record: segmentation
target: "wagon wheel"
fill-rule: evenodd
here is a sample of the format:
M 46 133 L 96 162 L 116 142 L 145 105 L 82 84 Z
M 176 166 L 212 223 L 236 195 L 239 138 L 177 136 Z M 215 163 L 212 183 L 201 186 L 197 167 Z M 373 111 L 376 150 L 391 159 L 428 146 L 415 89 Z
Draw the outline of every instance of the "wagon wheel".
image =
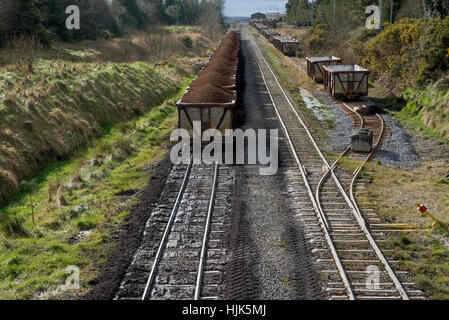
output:
M 348 99 L 353 100 L 358 97 L 358 95 L 354 93 L 349 93 L 348 95 Z

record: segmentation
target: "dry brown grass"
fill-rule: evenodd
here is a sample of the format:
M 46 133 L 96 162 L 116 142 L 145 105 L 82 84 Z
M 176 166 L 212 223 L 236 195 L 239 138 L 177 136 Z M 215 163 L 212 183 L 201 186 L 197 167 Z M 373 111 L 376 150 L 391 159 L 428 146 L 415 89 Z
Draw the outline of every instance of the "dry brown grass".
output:
M 43 45 L 40 42 L 36 37 L 32 36 L 21 35 L 13 38 L 8 41 L 4 46 L 5 49 L 2 52 L 0 56 L 0 63 L 7 65 L 12 65 L 21 70 L 33 73 L 34 72 L 33 65 L 35 61 L 38 57 L 39 52 L 43 49 Z
M 95 61 L 100 62 L 131 62 L 142 61 L 152 63 L 163 60 L 170 60 L 185 56 L 203 56 L 215 43 L 200 33 L 189 31 L 191 30 L 173 32 L 162 28 L 158 28 L 134 33 L 122 38 L 112 39 L 102 39 L 94 41 L 84 41 L 78 44 L 57 44 L 56 47 L 81 54 L 77 58 L 81 60 L 91 62 Z M 194 41 L 191 47 L 186 47 L 183 43 L 182 38 L 188 36 Z

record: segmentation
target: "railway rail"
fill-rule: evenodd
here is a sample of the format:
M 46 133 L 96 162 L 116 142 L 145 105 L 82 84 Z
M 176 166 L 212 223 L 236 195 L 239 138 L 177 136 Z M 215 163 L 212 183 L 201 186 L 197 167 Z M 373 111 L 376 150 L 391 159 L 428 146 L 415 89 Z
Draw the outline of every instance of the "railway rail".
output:
M 398 299 L 423 298 L 422 292 L 414 289 L 414 284 L 409 281 L 407 273 L 402 271 L 394 271 L 391 265 L 397 262 L 387 260 L 370 231 L 370 227 L 381 228 L 375 230 L 375 235 L 383 235 L 385 230 L 381 230 L 384 226 L 379 223 L 375 213 L 369 213 L 368 217 L 362 213 L 354 198 L 354 188 L 360 172 L 375 152 L 368 155 L 352 155 L 365 158 L 362 164 L 352 175 L 337 170 L 338 160 L 350 151 L 349 147 L 332 166 L 322 153 L 318 144 L 300 114 L 281 85 L 276 75 L 265 58 L 247 27 L 243 27 L 245 35 L 249 38 L 255 59 L 288 144 L 306 189 L 305 193 L 299 196 L 297 204 L 301 208 L 299 216 L 308 224 L 310 241 L 318 258 L 326 284 L 326 291 L 331 299 Z M 380 115 L 364 118 L 350 106 L 346 105 L 351 116 L 358 120 L 360 127 L 374 127 L 379 128 L 374 132 L 376 141 L 375 148 L 379 145 L 385 132 L 385 125 Z M 367 283 L 370 272 L 380 281 Z M 317 228 L 318 223 L 321 228 Z
M 195 165 L 192 158 L 189 164 L 185 170 L 184 177 L 168 219 L 156 253 L 154 257 L 151 269 L 141 299 L 145 300 L 152 299 L 191 299 L 198 300 L 205 297 L 203 293 L 211 292 L 207 286 L 216 287 L 220 283 L 210 284 L 205 278 L 207 273 L 215 273 L 213 263 L 206 269 L 209 252 L 212 246 L 209 241 L 216 241 L 217 226 L 213 226 L 213 215 L 216 204 L 217 190 L 219 175 L 219 166 L 216 162 L 214 166 Z M 187 210 L 186 206 L 190 206 L 192 210 Z

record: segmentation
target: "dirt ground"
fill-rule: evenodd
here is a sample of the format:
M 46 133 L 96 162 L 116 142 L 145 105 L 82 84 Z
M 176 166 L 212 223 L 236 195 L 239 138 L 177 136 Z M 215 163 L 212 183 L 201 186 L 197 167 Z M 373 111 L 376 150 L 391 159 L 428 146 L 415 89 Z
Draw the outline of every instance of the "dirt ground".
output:
M 151 209 L 158 198 L 161 192 L 167 177 L 171 170 L 172 164 L 168 156 L 161 161 L 155 164 L 148 169 L 152 174 L 152 176 L 145 190 L 141 191 L 138 204 L 131 210 L 127 221 L 117 233 L 114 240 L 117 240 L 117 246 L 114 252 L 104 266 L 100 274 L 95 280 L 95 287 L 83 298 L 87 300 L 112 300 L 116 293 L 129 264 L 141 242 L 143 229 L 151 213 Z

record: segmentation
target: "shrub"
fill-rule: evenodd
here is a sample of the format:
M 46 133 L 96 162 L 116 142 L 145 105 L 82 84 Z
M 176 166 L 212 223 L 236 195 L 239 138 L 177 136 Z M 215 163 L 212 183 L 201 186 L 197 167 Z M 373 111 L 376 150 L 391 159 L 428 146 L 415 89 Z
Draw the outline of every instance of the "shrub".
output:
M 403 19 L 392 25 L 387 26 L 384 32 L 380 34 L 370 43 L 365 48 L 362 64 L 371 70 L 375 79 L 383 78 L 387 79 L 392 86 L 394 91 L 401 91 L 407 87 L 421 86 L 439 78 L 443 72 L 449 69 L 449 56 L 447 56 L 447 49 L 449 46 L 449 17 L 444 20 L 438 19 Z
M 29 237 L 29 233 L 22 224 L 25 222 L 25 219 L 16 215 L 14 215 L 7 213 L 0 213 L 0 227 L 4 233 L 8 236 L 13 237 Z
M 191 37 L 186 35 L 181 38 L 181 41 L 185 47 L 189 48 L 189 49 L 193 47 L 193 41 Z

